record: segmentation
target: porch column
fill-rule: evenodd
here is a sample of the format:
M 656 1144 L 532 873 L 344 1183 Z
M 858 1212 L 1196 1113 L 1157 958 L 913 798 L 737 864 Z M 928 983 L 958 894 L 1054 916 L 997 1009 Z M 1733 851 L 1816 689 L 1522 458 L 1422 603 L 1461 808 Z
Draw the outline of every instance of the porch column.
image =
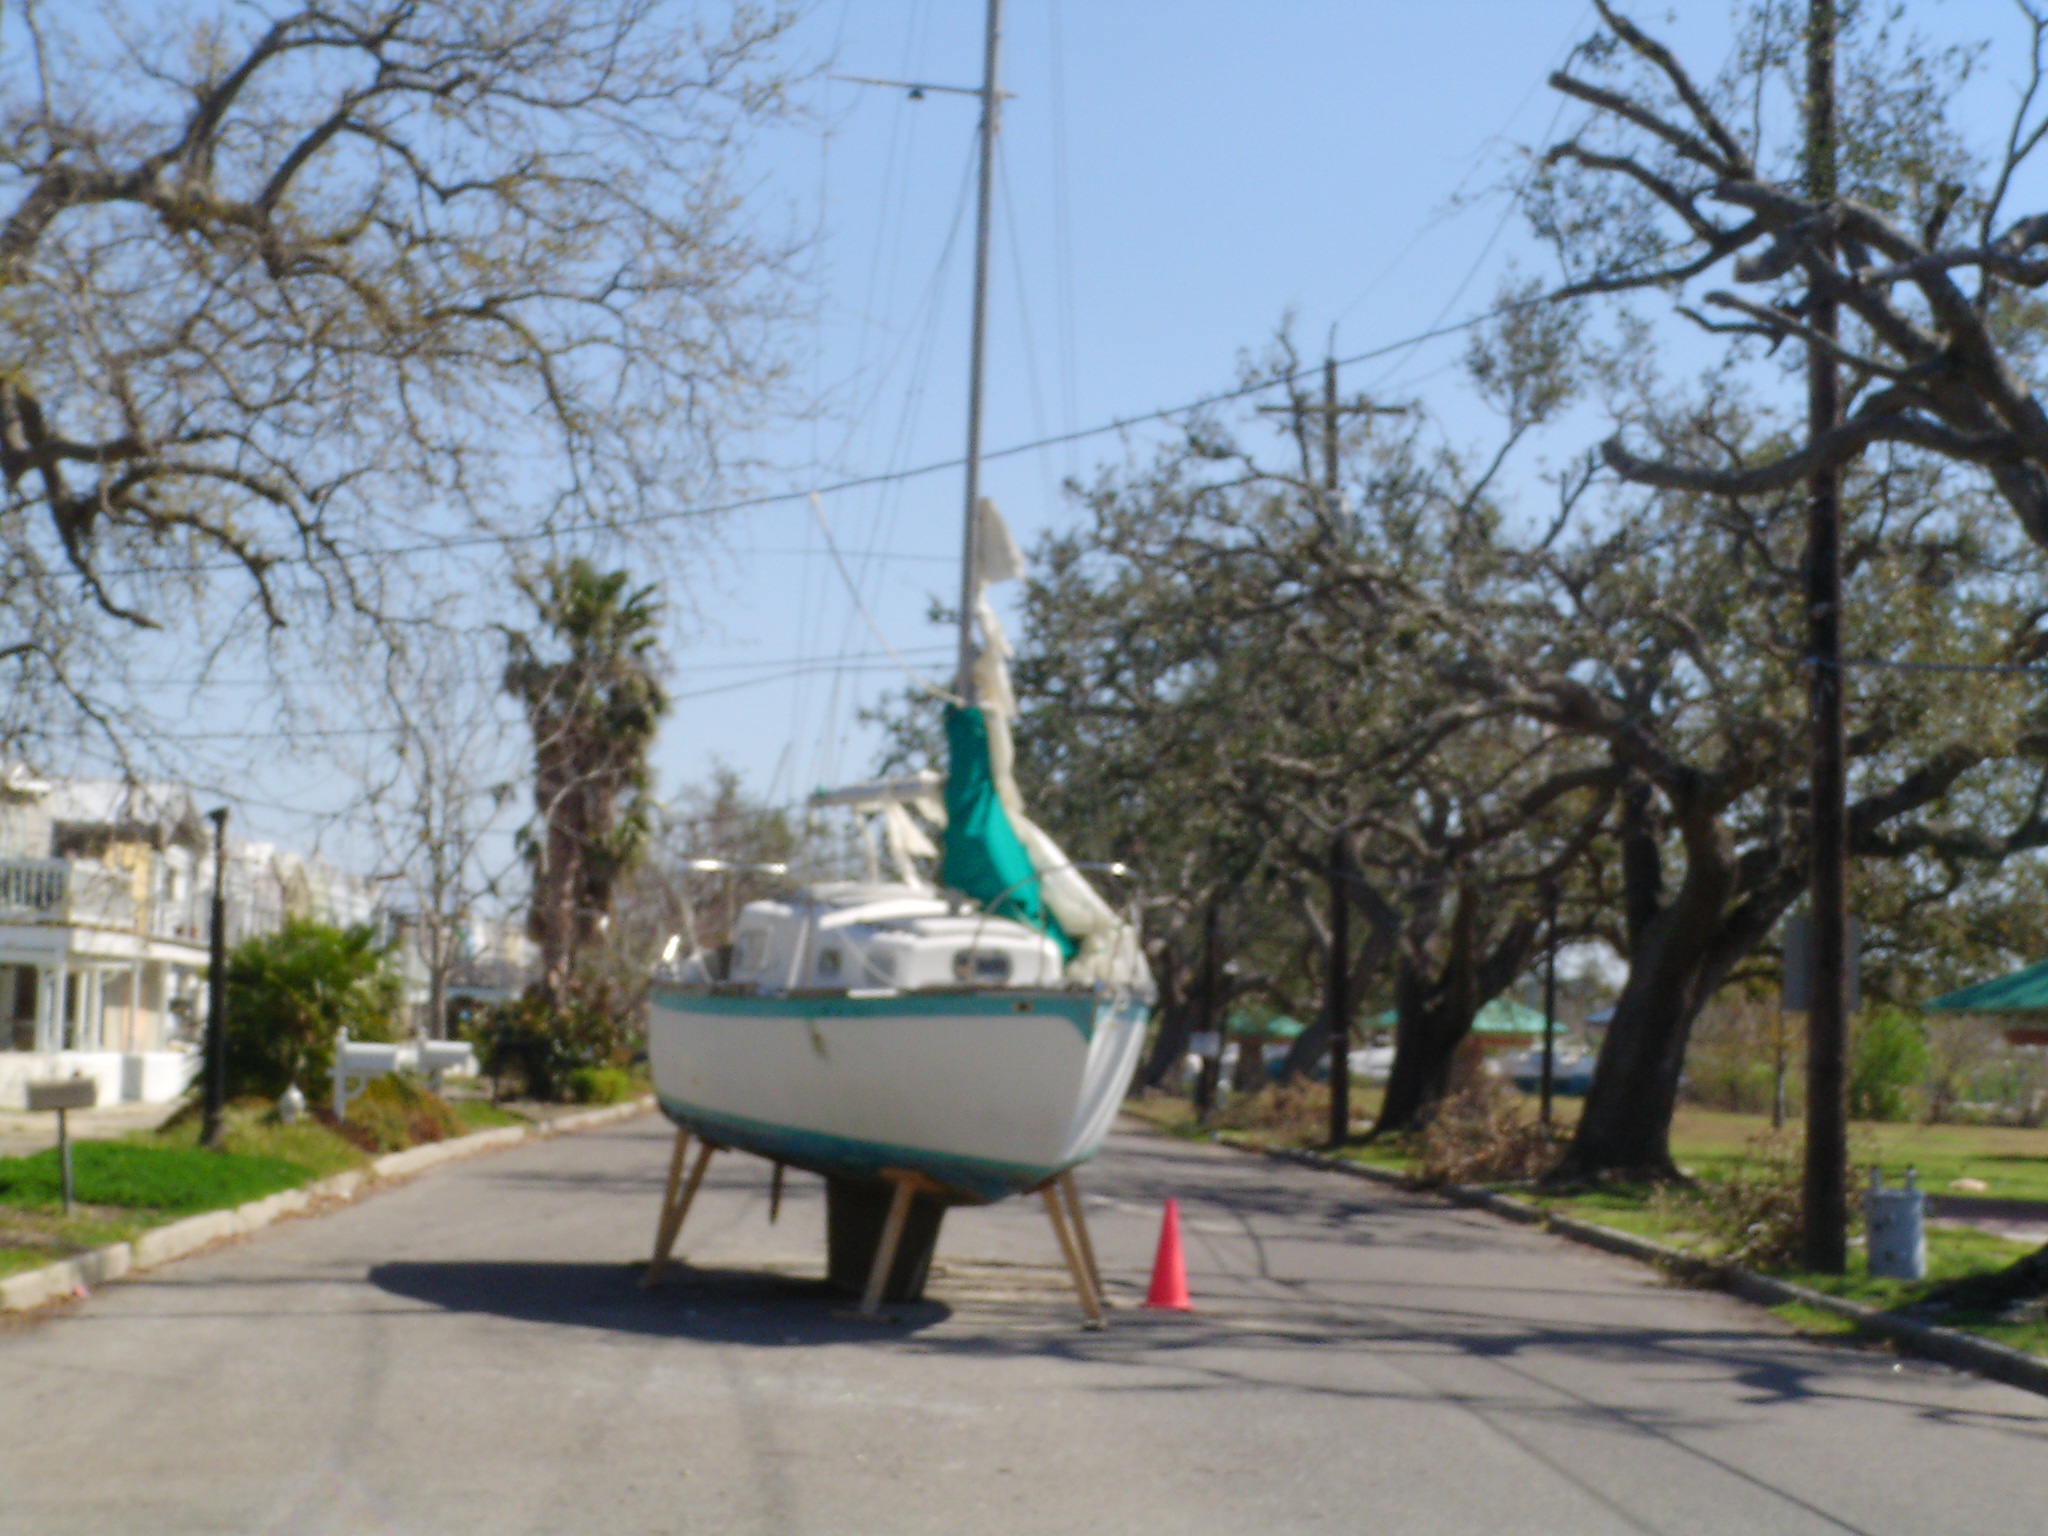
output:
M 86 967 L 84 975 L 83 1003 L 81 1025 L 81 1040 L 85 1049 L 97 1051 L 105 1050 L 104 970 L 98 965 Z
M 33 967 L 36 975 L 35 1049 L 40 1052 L 50 1052 L 61 1049 L 62 1039 L 59 986 L 62 972 L 57 968 L 40 964 Z
M 153 1049 L 154 1045 L 144 1040 L 141 1021 L 141 998 L 143 982 L 143 968 L 141 960 L 136 960 L 130 967 L 128 982 L 128 1013 L 125 1049 L 136 1051 Z

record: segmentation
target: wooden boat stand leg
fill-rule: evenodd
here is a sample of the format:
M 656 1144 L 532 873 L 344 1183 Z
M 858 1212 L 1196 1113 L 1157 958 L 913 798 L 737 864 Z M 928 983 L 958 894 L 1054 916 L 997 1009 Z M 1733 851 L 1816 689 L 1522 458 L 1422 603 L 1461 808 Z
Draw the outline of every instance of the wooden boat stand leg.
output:
M 670 1214 L 675 1204 L 681 1183 L 691 1134 L 687 1129 L 679 1128 L 676 1133 L 658 1218 L 655 1240 L 655 1252 L 664 1252 L 664 1239 Z M 655 1261 L 650 1258 L 650 1269 Z
M 718 1149 L 715 1143 L 700 1138 L 699 1153 L 679 1197 L 666 1202 L 653 1254 L 641 1283 L 644 1288 L 650 1288 L 659 1283 L 676 1240 L 713 1155 Z M 680 1169 L 688 1132 L 679 1132 L 676 1150 L 672 1162 L 669 1189 L 673 1191 L 676 1172 Z
M 878 1317 L 880 1303 L 900 1245 L 912 1201 L 917 1191 L 917 1180 L 909 1176 L 884 1174 L 892 1179 L 895 1188 L 859 1310 L 862 1318 Z
M 771 1188 L 769 1218 L 772 1226 L 777 1220 L 783 1193 L 786 1165 L 778 1160 L 774 1164 Z
M 1058 1181 L 1064 1195 L 1068 1216 L 1097 1298 L 1106 1310 L 1110 1305 L 1084 1213 L 1078 1187 L 1072 1171 L 1068 1170 L 1060 1175 Z
M 1092 1279 L 1066 1219 L 1060 1191 L 1055 1180 L 1041 1186 L 1040 1192 L 1087 1319 L 1087 1328 L 1096 1329 L 1104 1327 L 1105 1319 Z

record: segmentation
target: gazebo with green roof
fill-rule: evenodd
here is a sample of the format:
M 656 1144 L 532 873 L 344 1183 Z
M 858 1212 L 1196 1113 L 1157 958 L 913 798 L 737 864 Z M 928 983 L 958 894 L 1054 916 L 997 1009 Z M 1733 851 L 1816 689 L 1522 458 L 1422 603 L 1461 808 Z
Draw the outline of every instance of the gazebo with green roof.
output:
M 2003 1033 L 2012 1045 L 2048 1045 L 2048 960 L 1992 980 L 1944 994 L 1921 1005 L 1924 1012 L 1985 1015 L 2032 1022 L 2007 1024 Z

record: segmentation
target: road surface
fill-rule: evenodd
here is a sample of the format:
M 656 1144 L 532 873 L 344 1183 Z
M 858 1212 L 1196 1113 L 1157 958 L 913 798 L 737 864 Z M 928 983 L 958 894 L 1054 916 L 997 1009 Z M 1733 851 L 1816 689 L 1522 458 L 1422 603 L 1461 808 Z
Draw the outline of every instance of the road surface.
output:
M 651 1117 L 458 1163 L 326 1217 L 295 1221 L 0 1332 L 0 1533 L 701 1533 L 1322 1532 L 1621 1533 L 2029 1533 L 2048 1529 L 2048 1401 L 1921 1363 L 1801 1342 L 1729 1297 L 1668 1287 L 1643 1268 L 1484 1216 L 1327 1174 L 1133 1133 L 1084 1171 L 1094 1233 L 1120 1307 L 1106 1333 L 1083 1333 L 1039 1205 L 1025 1200 L 949 1215 L 931 1302 L 885 1327 L 843 1320 L 843 1303 L 822 1294 L 822 1194 L 816 1181 L 794 1174 L 779 1225 L 767 1225 L 765 1164 L 719 1158 L 664 1287 L 644 1294 L 633 1281 L 655 1219 L 668 1142 L 664 1123 Z M 1181 1197 L 1197 1315 L 1136 1312 L 1165 1195 Z

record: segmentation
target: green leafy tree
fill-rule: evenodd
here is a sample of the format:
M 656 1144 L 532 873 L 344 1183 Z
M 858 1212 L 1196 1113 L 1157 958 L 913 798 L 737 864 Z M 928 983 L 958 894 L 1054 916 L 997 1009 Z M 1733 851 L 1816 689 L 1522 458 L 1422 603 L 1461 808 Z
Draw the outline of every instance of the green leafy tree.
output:
M 541 621 L 533 631 L 509 631 L 505 687 L 525 711 L 533 743 L 535 816 L 519 837 L 532 877 L 528 924 L 542 956 L 541 996 L 548 1003 L 567 1006 L 587 979 L 578 970 L 603 942 L 619 886 L 647 849 L 653 809 L 647 757 L 669 701 L 660 679 L 658 637 L 663 608 L 652 585 L 632 589 L 627 571 L 602 572 L 581 557 L 551 564 L 519 585 Z
M 1926 1034 L 1914 1017 L 1900 1009 L 1885 1007 L 1866 1012 L 1852 1031 L 1849 1050 L 1847 1095 L 1850 1113 L 1854 1118 L 1877 1121 L 1900 1121 L 1909 1117 L 1911 1091 L 1920 1083 L 1928 1068 L 1929 1050 Z
M 244 939 L 227 957 L 224 1027 L 225 1059 L 229 1095 L 274 1098 L 295 1084 L 317 1101 L 320 1086 L 331 1074 L 336 1034 L 345 1027 L 357 1040 L 397 1039 L 402 986 L 373 930 L 365 924 L 346 928 L 293 918 L 278 932 Z
M 487 1009 L 470 1023 L 464 1034 L 477 1049 L 479 1064 L 502 1097 L 516 1091 L 528 1098 L 552 1103 L 572 1094 L 579 1074 L 623 1064 L 628 1038 L 617 1015 L 584 999 L 548 1000 L 531 988 L 526 995 Z

